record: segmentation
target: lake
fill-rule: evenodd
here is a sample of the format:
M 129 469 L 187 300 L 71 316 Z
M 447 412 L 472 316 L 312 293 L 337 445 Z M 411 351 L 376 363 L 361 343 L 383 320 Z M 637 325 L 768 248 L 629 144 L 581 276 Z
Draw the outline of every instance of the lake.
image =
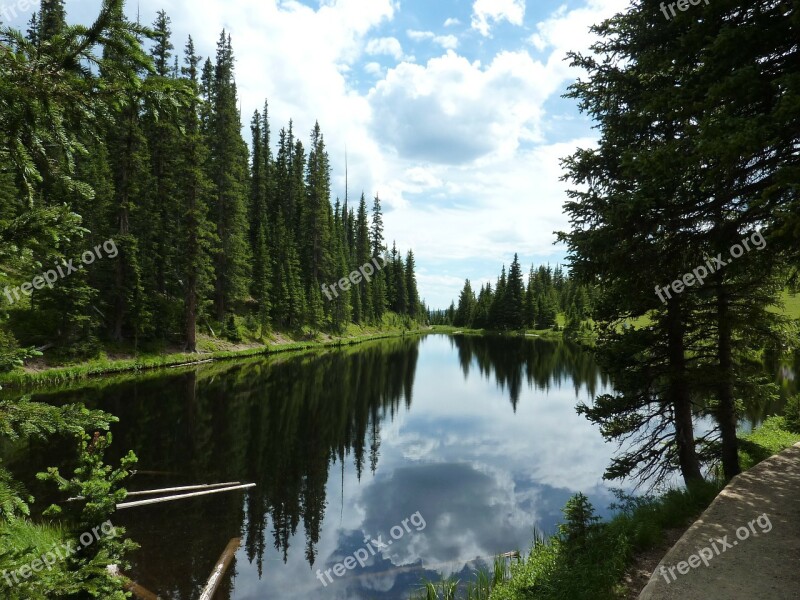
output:
M 590 354 L 575 345 L 532 338 L 429 335 L 372 342 L 351 348 L 205 365 L 109 380 L 94 380 L 78 388 L 33 396 L 53 402 L 82 401 L 118 416 L 110 460 L 131 448 L 138 454 L 140 472 L 132 477 L 129 490 L 229 481 L 256 482 L 257 488 L 120 511 L 113 520 L 142 546 L 132 557 L 131 577 L 163 598 L 194 600 L 231 537 L 243 540 L 217 598 L 240 599 L 370 599 L 405 600 L 421 582 L 455 574 L 466 579 L 475 567 L 499 554 L 529 548 L 535 532 L 553 533 L 567 498 L 582 490 L 604 516 L 614 498 L 601 476 L 615 449 L 574 407 L 579 400 L 588 401 L 609 386 Z M 19 474 L 61 463 L 71 444 L 34 445 L 7 460 Z M 49 499 L 49 492 L 28 479 L 39 501 Z

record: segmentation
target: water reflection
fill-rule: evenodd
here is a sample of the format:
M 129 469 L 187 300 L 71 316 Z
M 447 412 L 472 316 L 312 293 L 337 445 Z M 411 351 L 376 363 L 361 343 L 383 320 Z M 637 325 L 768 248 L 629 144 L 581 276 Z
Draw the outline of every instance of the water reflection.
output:
M 488 379 L 493 376 L 501 389 L 508 388 L 511 402 L 515 412 L 524 383 L 540 391 L 548 391 L 553 386 L 572 385 L 576 395 L 580 395 L 582 387 L 592 398 L 597 395 L 598 385 L 608 386 L 608 379 L 599 369 L 592 355 L 571 342 L 557 343 L 537 338 L 498 336 L 473 336 L 457 335 L 450 338 L 453 345 L 457 348 L 459 360 L 465 377 L 469 376 L 470 371 L 476 362 L 479 373 Z
M 403 599 L 422 579 L 455 573 L 466 577 L 474 559 L 528 547 L 535 528 L 551 532 L 568 497 L 578 490 L 586 492 L 603 514 L 611 499 L 600 478 L 613 450 L 587 421 L 575 413 L 576 394 L 584 400 L 602 391 L 604 381 L 590 355 L 571 345 L 524 338 L 429 337 L 386 341 L 334 352 L 210 365 L 165 377 L 161 374 L 48 395 L 51 401 L 83 400 L 119 416 L 113 445 L 118 453 L 132 447 L 139 457 L 141 470 L 159 473 L 136 475 L 132 490 L 190 483 L 237 480 L 258 483 L 254 490 L 123 511 L 117 519 L 143 547 L 134 555 L 132 577 L 161 596 L 179 600 L 195 598 L 230 537 L 242 537 L 243 545 L 218 597 L 231 599 L 282 598 Z M 416 511 L 427 520 L 426 530 L 410 534 L 370 559 L 369 563 L 324 588 L 315 575 L 363 547 L 365 536 L 387 535 L 391 528 Z M 27 460 L 40 466 L 58 463 L 63 447 L 32 448 Z

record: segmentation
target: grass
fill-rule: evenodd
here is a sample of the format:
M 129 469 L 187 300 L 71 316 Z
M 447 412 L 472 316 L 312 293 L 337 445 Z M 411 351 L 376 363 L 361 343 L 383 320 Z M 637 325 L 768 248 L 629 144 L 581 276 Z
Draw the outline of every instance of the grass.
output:
M 528 555 L 509 564 L 503 558 L 499 568 L 496 560 L 494 572 L 479 573 L 476 582 L 463 585 L 452 579 L 436 583 L 426 582 L 422 591 L 411 600 L 610 600 L 618 600 L 625 597 L 628 592 L 622 582 L 635 554 L 657 547 L 664 539 L 666 530 L 686 529 L 710 504 L 725 485 L 720 479 L 694 485 L 687 489 L 673 489 L 659 496 L 631 497 L 617 491 L 618 503 L 613 507 L 617 512 L 611 520 L 596 524 L 592 507 L 582 524 L 570 519 L 566 508 L 567 522 L 559 527 L 559 534 L 546 538 L 538 536 Z M 787 424 L 787 417 L 770 417 L 754 432 L 740 436 L 740 457 L 743 470 L 800 442 L 800 399 Z M 563 533 L 575 529 L 588 532 L 579 544 Z M 789 427 L 799 427 L 793 432 Z
M 498 586 L 510 577 L 509 559 L 504 557 L 496 557 L 490 570 L 484 567 L 477 570 L 475 576 L 475 580 L 462 584 L 459 580 L 451 578 L 443 581 L 435 582 L 425 581 L 420 591 L 411 596 L 411 600 L 489 600 L 492 589 Z
M 800 294 L 795 294 L 785 291 L 782 298 L 784 305 L 783 311 L 784 315 L 794 319 L 800 319 Z
M 537 540 L 527 557 L 511 567 L 511 577 L 496 587 L 491 594 L 491 600 L 520 600 L 534 597 L 539 600 L 613 600 L 624 597 L 626 591 L 621 581 L 635 554 L 661 544 L 665 530 L 686 527 L 709 505 L 723 487 L 718 482 L 705 482 L 694 486 L 689 490 L 671 490 L 658 497 L 632 497 L 618 493 L 617 514 L 608 522 L 593 524 L 589 518 L 581 527 L 585 532 L 584 537 L 570 538 L 562 533 L 545 540 Z
M 28 371 L 16 370 L 8 373 L 0 374 L 0 386 L 7 388 L 47 386 L 85 379 L 100 375 L 130 372 L 139 372 L 167 367 L 196 364 L 201 362 L 226 360 L 314 349 L 321 349 L 353 345 L 373 340 L 392 338 L 410 334 L 426 333 L 431 330 L 415 329 L 394 326 L 383 329 L 366 330 L 355 327 L 348 328 L 344 337 L 324 339 L 315 339 L 273 344 L 262 344 L 255 347 L 232 350 L 214 350 L 214 342 L 203 341 L 197 345 L 206 351 L 194 354 L 184 352 L 143 354 L 130 358 L 109 358 L 105 356 L 72 365 L 47 367 L 37 371 Z
M 760 427 L 751 433 L 740 436 L 739 441 L 740 450 L 739 454 L 742 469 L 746 470 L 766 459 L 800 442 L 800 433 L 790 430 L 786 417 L 780 416 L 773 416 L 766 419 Z
M 437 325 L 432 327 L 431 331 L 436 333 L 472 335 L 484 335 L 488 334 L 503 335 L 523 335 L 534 336 L 548 339 L 557 340 L 563 339 L 563 332 L 564 314 L 559 314 L 557 321 L 559 328 L 558 330 L 548 329 L 539 330 L 535 329 L 529 329 L 522 331 L 501 331 L 486 329 L 475 329 L 445 325 Z
M 608 522 L 597 522 L 593 508 L 586 500 L 584 518 L 569 517 L 569 508 L 565 508 L 566 522 L 559 527 L 559 533 L 549 537 L 537 536 L 528 555 L 511 561 L 498 557 L 491 572 L 479 570 L 475 582 L 463 583 L 450 579 L 436 583 L 424 582 L 422 591 L 412 596 L 411 600 L 589 600 L 616 600 L 625 596 L 626 590 L 621 583 L 635 553 L 655 547 L 662 542 L 666 530 L 688 527 L 718 494 L 722 487 L 720 482 L 702 482 L 687 490 L 671 490 L 660 496 L 631 497 L 617 491 L 616 515 Z M 573 498 L 567 506 L 576 501 L 580 495 Z

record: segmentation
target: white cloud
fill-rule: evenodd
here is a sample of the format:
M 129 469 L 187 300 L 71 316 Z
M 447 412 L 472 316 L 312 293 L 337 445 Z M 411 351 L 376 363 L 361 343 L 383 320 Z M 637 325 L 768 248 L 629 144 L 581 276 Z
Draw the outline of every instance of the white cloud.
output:
M 364 70 L 368 73 L 375 76 L 382 76 L 385 70 L 383 66 L 379 63 L 375 62 L 369 62 L 364 65 Z
M 540 140 L 539 123 L 542 113 L 541 104 L 555 89 L 556 80 L 548 76 L 546 65 L 533 61 L 526 52 L 502 52 L 485 68 L 477 61 L 473 63 L 449 50 L 446 55 L 432 59 L 425 66 L 403 63 L 388 72 L 386 77 L 370 92 L 369 99 L 375 119 L 373 123 L 376 137 L 404 158 L 447 164 L 465 164 L 490 154 L 512 155 L 522 142 Z
M 586 51 L 596 38 L 589 30 L 592 25 L 597 24 L 619 12 L 623 11 L 630 5 L 630 0 L 589 0 L 585 6 L 569 11 L 563 6 L 556 11 L 547 19 L 537 24 L 537 32 L 528 39 L 538 50 L 542 51 L 548 48 L 553 48 L 553 53 L 563 57 L 570 50 L 581 50 Z
M 514 25 L 520 26 L 523 24 L 526 7 L 525 0 L 475 0 L 473 5 L 472 24 L 472 28 L 476 29 L 484 36 L 489 36 L 492 23 L 498 23 L 502 21 L 506 21 Z
M 384 201 L 386 233 L 403 251 L 413 247 L 417 258 L 421 293 L 434 307 L 445 306 L 456 297 L 465 277 L 476 280 L 496 277 L 498 266 L 516 251 L 531 261 L 560 252 L 552 246 L 554 230 L 567 227 L 561 208 L 565 198 L 558 159 L 572 152 L 576 144 L 591 145 L 592 138 L 571 140 L 591 133 L 572 125 L 573 135 L 561 134 L 556 141 L 546 141 L 545 133 L 558 122 L 543 109 L 577 75 L 562 59 L 568 49 L 584 51 L 592 40 L 587 27 L 626 7 L 628 0 L 590 0 L 575 10 L 558 10 L 526 34 L 545 55 L 534 59 L 513 40 L 513 52 L 503 51 L 481 63 L 451 50 L 423 65 L 410 64 L 410 57 L 387 71 L 367 49 L 391 52 L 393 58 L 405 49 L 386 40 L 399 7 L 397 0 L 323 0 L 312 7 L 293 0 L 139 0 L 143 23 L 149 23 L 162 6 L 173 19 L 174 45 L 181 50 L 190 32 L 201 55 L 213 57 L 221 28 L 232 34 L 243 121 L 269 97 L 273 136 L 293 118 L 296 135 L 305 143 L 316 119 L 320 122 L 332 161 L 333 195 L 344 197 L 344 147 L 348 147 L 351 195 L 379 193 Z M 526 7 L 521 0 L 476 0 L 472 26 L 487 36 L 497 22 L 523 25 Z M 86 23 L 95 15 L 100 0 L 67 0 L 67 12 Z M 445 48 L 454 41 L 424 30 L 419 35 Z M 477 265 L 490 260 L 495 264 L 488 273 L 476 273 Z M 135 18 L 137 5 L 128 3 L 129 16 Z M 421 22 L 419 29 L 435 28 L 437 23 Z M 448 28 L 458 24 L 456 19 L 447 19 Z
M 435 34 L 429 31 L 407 30 L 407 34 L 410 39 L 417 41 L 435 38 Z
M 354 82 L 362 70 L 351 67 L 360 66 L 367 46 L 379 26 L 393 20 L 396 10 L 395 0 L 327 0 L 315 8 L 290 0 L 238 0 L 234 3 L 217 0 L 139 0 L 143 22 L 148 23 L 162 7 L 173 17 L 174 45 L 181 49 L 190 32 L 201 55 L 213 57 L 219 33 L 223 27 L 231 34 L 236 61 L 236 74 L 244 122 L 248 122 L 253 110 L 262 107 L 265 98 L 269 98 L 273 137 L 277 141 L 278 130 L 293 118 L 296 136 L 306 145 L 315 121 L 319 120 L 331 158 L 333 170 L 333 196 L 344 196 L 344 149 L 348 150 L 351 187 L 370 192 L 385 175 L 385 168 L 376 143 L 369 131 L 370 107 L 365 97 L 354 90 Z M 82 8 L 83 0 L 70 0 Z M 389 51 L 392 43 L 382 42 Z
M 453 35 L 437 36 L 434 32 L 428 31 L 408 30 L 407 34 L 409 38 L 415 41 L 430 40 L 446 49 L 454 50 L 458 47 L 459 41 L 457 37 Z
M 444 36 L 438 36 L 434 38 L 434 42 L 440 45 L 444 48 L 454 50 L 458 47 L 459 42 L 457 37 L 453 35 L 446 35 Z
M 403 52 L 401 44 L 395 37 L 384 37 L 370 40 L 367 44 L 365 51 L 371 55 L 387 55 L 399 60 L 403 58 Z
M 461 24 L 460 20 L 456 18 L 448 18 L 444 23 L 444 27 L 448 27 L 457 26 Z

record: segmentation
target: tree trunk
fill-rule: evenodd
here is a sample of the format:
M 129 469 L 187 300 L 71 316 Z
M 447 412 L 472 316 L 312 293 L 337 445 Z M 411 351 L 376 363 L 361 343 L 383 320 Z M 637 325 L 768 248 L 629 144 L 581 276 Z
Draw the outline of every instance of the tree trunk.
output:
M 695 446 L 692 415 L 691 395 L 686 376 L 685 340 L 684 342 L 685 329 L 683 324 L 680 304 L 675 301 L 670 301 L 667 313 L 668 325 L 668 355 L 670 372 L 669 397 L 674 413 L 675 441 L 677 446 L 679 463 L 684 482 L 688 486 L 692 483 L 703 479 Z
M 722 462 L 725 478 L 729 480 L 741 472 L 738 455 L 737 422 L 734 388 L 733 383 L 734 379 L 732 353 L 732 331 L 729 301 L 723 285 L 719 285 L 717 299 L 718 333 L 718 357 L 719 379 L 717 390 L 718 403 L 717 416 L 722 442 Z

